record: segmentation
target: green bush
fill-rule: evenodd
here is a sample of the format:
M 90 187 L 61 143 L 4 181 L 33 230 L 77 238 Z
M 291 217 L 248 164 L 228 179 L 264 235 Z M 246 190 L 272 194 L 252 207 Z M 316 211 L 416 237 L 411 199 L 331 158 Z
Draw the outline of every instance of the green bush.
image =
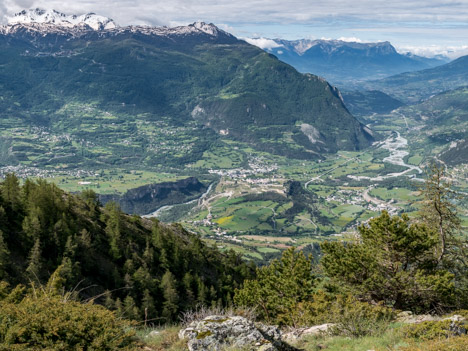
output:
M 422 340 L 431 340 L 450 337 L 453 334 L 450 330 L 451 320 L 444 320 L 442 321 L 427 321 L 419 323 L 406 326 L 403 330 L 405 337 L 410 338 Z M 458 322 L 454 322 L 457 326 L 462 326 L 462 324 Z
M 48 293 L 43 290 L 18 298 L 18 289 L 14 289 L 14 298 L 5 297 L 0 303 L 0 350 L 32 350 L 69 351 L 79 350 L 100 351 L 123 350 L 127 351 L 136 349 L 134 333 L 129 322 L 116 318 L 114 314 L 103 307 L 90 303 L 86 304 L 69 300 L 56 294 Z
M 367 303 L 358 301 L 352 297 L 339 297 L 330 312 L 332 319 L 336 324 L 331 328 L 330 333 L 333 335 L 339 335 L 351 337 L 376 336 L 381 335 L 386 331 L 389 325 L 390 321 L 394 319 L 395 315 L 393 310 L 379 305 L 371 305 Z
M 462 336 L 449 338 L 445 338 L 436 340 L 431 340 L 425 341 L 416 345 L 412 345 L 407 347 L 402 348 L 401 351 L 443 351 L 447 350 L 452 351 L 464 351 L 468 350 L 468 335 Z

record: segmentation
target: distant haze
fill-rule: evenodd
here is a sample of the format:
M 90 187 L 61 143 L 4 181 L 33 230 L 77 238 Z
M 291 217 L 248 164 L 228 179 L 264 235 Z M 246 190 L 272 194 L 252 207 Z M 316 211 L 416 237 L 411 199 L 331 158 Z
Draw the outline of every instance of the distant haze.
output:
M 420 0 L 356 0 L 351 3 L 347 0 L 294 0 L 290 1 L 276 0 L 206 0 L 202 2 L 191 0 L 112 0 L 77 0 L 65 2 L 61 0 L 0 0 L 0 22 L 5 23 L 6 17 L 24 9 L 35 7 L 54 9 L 69 14 L 80 14 L 91 12 L 113 18 L 119 25 L 137 24 L 160 25 L 172 25 L 185 24 L 200 20 L 213 23 L 239 37 L 247 37 L 297 39 L 305 38 L 314 39 L 321 38 L 342 39 L 367 42 L 389 41 L 401 51 L 411 51 L 420 55 L 429 56 L 442 54 L 454 57 L 468 53 L 468 2 L 464 0 L 459 1 L 449 0 L 426 1 Z

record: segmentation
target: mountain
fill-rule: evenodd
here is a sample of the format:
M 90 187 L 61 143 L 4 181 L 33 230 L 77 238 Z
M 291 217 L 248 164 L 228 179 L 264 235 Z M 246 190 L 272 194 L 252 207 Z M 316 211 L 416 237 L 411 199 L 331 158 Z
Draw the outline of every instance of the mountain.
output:
M 364 84 L 365 89 L 378 89 L 404 102 L 412 103 L 416 103 L 429 98 L 434 95 L 463 86 L 468 85 L 468 56 L 463 56 L 451 62 L 437 67 L 414 72 L 404 73 L 376 81 Z
M 351 113 L 356 116 L 368 116 L 375 113 L 380 114 L 385 114 L 404 105 L 402 102 L 380 91 L 374 90 L 369 91 L 342 91 L 343 100 L 346 106 Z
M 258 45 L 281 60 L 293 66 L 301 72 L 309 72 L 323 77 L 335 85 L 346 87 L 356 87 L 357 81 L 362 81 L 378 79 L 404 72 L 420 70 L 443 64 L 448 62 L 437 58 L 432 59 L 409 54 L 401 54 L 388 42 L 368 43 L 352 42 L 337 40 L 310 40 L 304 39 L 291 41 L 280 39 L 246 39 L 250 43 Z
M 12 17 L 8 18 L 8 22 L 10 25 L 19 24 L 30 24 L 34 23 L 39 24 L 48 24 L 66 27 L 87 26 L 95 30 L 110 29 L 117 28 L 115 22 L 111 19 L 91 13 L 79 16 L 73 15 L 66 15 L 54 10 L 44 10 L 37 8 L 36 9 L 24 10 L 16 14 Z
M 63 16 L 54 12 L 35 11 L 16 16 L 20 19 L 0 28 L 0 113 L 6 127 L 0 138 L 0 163 L 21 163 L 39 167 L 49 166 L 67 168 L 79 166 L 94 169 L 118 165 L 145 167 L 160 165 L 171 167 L 195 162 L 219 140 L 234 140 L 244 142 L 257 150 L 304 159 L 318 158 L 323 153 L 336 151 L 340 149 L 355 150 L 368 146 L 373 139 L 369 131 L 348 112 L 337 90 L 317 76 L 301 74 L 276 58 L 216 27 L 202 22 L 173 28 L 138 26 L 119 27 L 105 20 L 96 29 L 77 20 L 88 17 Z M 18 136 L 19 129 L 30 136 Z

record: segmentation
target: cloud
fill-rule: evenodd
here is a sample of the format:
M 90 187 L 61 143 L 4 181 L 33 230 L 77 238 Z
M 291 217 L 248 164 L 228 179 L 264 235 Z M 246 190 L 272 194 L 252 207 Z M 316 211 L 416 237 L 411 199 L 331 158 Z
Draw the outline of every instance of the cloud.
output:
M 7 15 L 11 15 L 25 8 L 39 8 L 53 9 L 69 14 L 79 14 L 94 12 L 114 19 L 119 25 L 139 24 L 172 26 L 186 24 L 201 20 L 214 23 L 236 35 L 244 37 L 281 37 L 289 39 L 296 39 L 322 36 L 357 41 L 369 41 L 388 40 L 393 43 L 403 45 L 442 44 L 456 46 L 461 46 L 467 44 L 468 24 L 468 0 L 353 0 L 289 0 L 203 0 L 72 0 L 0 0 L 0 23 L 5 23 Z M 272 45 L 260 41 L 258 45 Z
M 338 39 L 338 40 L 346 42 L 354 42 L 360 43 L 364 42 L 360 39 L 355 37 L 341 37 L 339 38 Z
M 265 50 L 269 50 L 280 47 L 283 47 L 283 45 L 276 43 L 274 40 L 265 38 L 241 38 L 250 44 L 258 47 Z
M 464 55 L 468 55 L 468 45 L 456 46 L 446 46 L 433 45 L 429 46 L 399 46 L 395 49 L 402 53 L 410 52 L 417 55 L 425 57 L 434 57 L 439 55 L 448 57 L 451 59 L 455 59 Z
M 449 21 L 468 22 L 467 1 L 445 0 L 426 1 L 416 0 L 397 0 L 391 1 L 385 0 L 354 0 L 351 6 L 349 0 L 314 0 L 313 5 L 307 0 L 293 0 L 289 1 L 279 0 L 207 0 L 203 1 L 187 0 L 112 0 L 72 0 L 68 1 L 58 0 L 2 0 L 3 6 L 10 14 L 26 7 L 36 7 L 51 8 L 68 13 L 83 12 L 97 12 L 113 18 L 123 24 L 140 22 L 168 24 L 172 21 L 183 21 L 188 22 L 201 19 L 216 22 L 228 23 L 233 22 L 272 23 L 310 23 L 346 19 L 381 21 L 409 21 L 413 22 L 424 21 Z

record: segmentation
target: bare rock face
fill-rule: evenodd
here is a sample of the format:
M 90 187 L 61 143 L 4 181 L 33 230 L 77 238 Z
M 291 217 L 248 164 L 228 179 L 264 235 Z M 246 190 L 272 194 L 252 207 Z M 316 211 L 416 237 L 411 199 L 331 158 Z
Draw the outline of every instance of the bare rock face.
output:
M 188 349 L 191 351 L 207 350 L 205 351 L 221 351 L 228 347 L 237 347 L 254 351 L 292 351 L 296 349 L 288 345 L 281 340 L 281 333 L 277 327 L 264 325 L 259 323 L 255 323 L 243 317 L 237 316 L 230 317 L 213 315 L 206 317 L 202 320 L 193 322 L 186 328 L 179 331 L 179 339 L 188 339 Z

